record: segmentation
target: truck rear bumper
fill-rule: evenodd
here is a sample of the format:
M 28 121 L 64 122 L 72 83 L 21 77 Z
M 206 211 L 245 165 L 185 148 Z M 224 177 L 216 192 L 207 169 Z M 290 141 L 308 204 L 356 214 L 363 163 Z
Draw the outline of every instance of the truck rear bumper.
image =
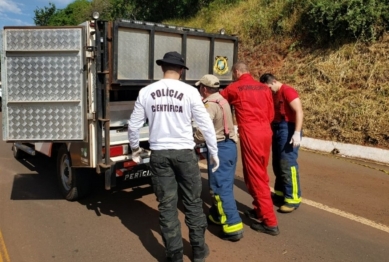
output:
M 121 178 L 120 180 L 126 181 L 151 176 L 149 161 L 141 163 L 142 164 L 137 164 L 131 160 L 127 161 L 116 162 L 115 165 L 114 169 L 115 174 L 114 174 L 116 178 Z
M 111 163 L 110 167 L 105 170 L 105 189 L 109 190 L 114 187 L 118 184 L 126 181 L 130 181 L 148 177 L 152 176 L 151 175 L 149 160 L 150 162 L 149 152 L 146 152 L 141 155 L 141 163 L 138 164 L 131 160 L 131 155 L 120 156 L 111 158 Z
M 111 158 L 111 164 L 110 168 L 106 170 L 105 175 L 105 186 L 108 190 L 120 183 L 130 181 L 151 177 L 152 174 L 150 168 L 150 152 L 148 151 L 143 153 L 141 157 L 141 163 L 138 164 L 131 160 L 131 155 L 120 156 Z M 206 159 L 207 149 L 205 144 L 200 144 L 195 147 L 196 154 L 197 154 L 200 160 Z

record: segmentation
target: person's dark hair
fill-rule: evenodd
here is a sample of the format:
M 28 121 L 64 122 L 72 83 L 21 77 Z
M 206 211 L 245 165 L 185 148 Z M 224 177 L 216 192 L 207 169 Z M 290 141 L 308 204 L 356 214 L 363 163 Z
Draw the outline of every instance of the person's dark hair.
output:
M 262 75 L 259 80 L 262 83 L 270 83 L 275 80 L 277 80 L 275 76 L 270 73 L 266 73 Z
M 170 64 L 166 63 L 162 63 L 164 64 L 161 64 L 162 70 L 164 72 L 169 71 L 167 70 L 177 71 L 181 70 L 183 67 L 179 65 Z
M 219 92 L 219 88 L 215 88 L 209 87 L 205 85 L 201 84 L 202 86 L 208 90 L 208 92 L 212 94 L 215 93 Z

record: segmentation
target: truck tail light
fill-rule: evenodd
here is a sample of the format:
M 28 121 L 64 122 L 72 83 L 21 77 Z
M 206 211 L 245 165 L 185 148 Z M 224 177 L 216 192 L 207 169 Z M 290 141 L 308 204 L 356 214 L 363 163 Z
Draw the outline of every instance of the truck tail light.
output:
M 118 145 L 112 146 L 110 148 L 110 157 L 114 157 L 123 155 L 127 155 L 128 153 L 128 145 L 126 144 L 122 145 Z M 105 147 L 104 146 L 102 152 L 104 156 L 106 151 Z

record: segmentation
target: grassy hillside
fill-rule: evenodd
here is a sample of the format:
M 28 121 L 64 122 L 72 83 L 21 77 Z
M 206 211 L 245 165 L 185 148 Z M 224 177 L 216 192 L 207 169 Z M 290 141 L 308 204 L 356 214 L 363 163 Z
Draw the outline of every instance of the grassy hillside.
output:
M 378 40 L 368 42 L 355 39 L 349 39 L 333 36 L 334 41 L 318 44 L 316 39 L 311 39 L 302 32 L 304 25 L 302 10 L 299 1 L 267 0 L 254 0 L 240 1 L 216 0 L 208 8 L 201 10 L 197 16 L 188 20 L 164 21 L 168 23 L 203 28 L 208 32 L 217 32 L 222 28 L 226 29 L 227 34 L 236 34 L 239 38 L 239 59 L 248 63 L 251 72 L 257 79 L 262 73 L 272 72 L 283 82 L 296 87 L 300 94 L 305 112 L 304 135 L 313 138 L 384 148 L 389 150 L 389 33 L 384 33 Z M 286 4 L 295 6 L 286 8 Z

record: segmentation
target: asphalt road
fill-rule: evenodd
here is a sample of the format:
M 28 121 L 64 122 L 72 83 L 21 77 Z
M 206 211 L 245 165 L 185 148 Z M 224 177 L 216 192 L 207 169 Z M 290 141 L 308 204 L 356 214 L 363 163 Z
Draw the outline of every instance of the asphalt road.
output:
M 12 157 L 11 145 L 0 141 L 0 262 L 75 262 L 92 261 L 96 262 L 125 261 L 164 261 L 164 249 L 159 231 L 157 203 L 151 188 L 147 185 L 131 189 L 127 189 L 110 192 L 104 190 L 102 184 L 96 183 L 94 194 L 78 202 L 69 202 L 62 199 L 56 182 L 54 161 L 41 155 L 18 161 Z M 375 261 L 380 262 L 389 260 L 389 167 L 385 166 L 301 150 L 299 161 L 304 202 L 298 210 L 290 214 L 277 213 L 281 234 L 275 237 L 252 231 L 249 226 L 251 222 L 241 214 L 245 227 L 244 237 L 241 241 L 234 243 L 221 240 L 216 236 L 220 228 L 210 225 L 205 238 L 210 247 L 211 253 L 207 261 L 250 261 L 254 262 L 261 261 Z M 242 179 L 242 170 L 239 162 L 235 184 L 235 193 L 238 207 L 241 212 L 250 207 L 252 199 L 248 194 Z M 188 239 L 188 231 L 184 222 L 183 207 L 179 205 L 184 241 L 185 261 L 190 261 L 191 251 Z M 207 187 L 208 181 L 203 169 L 203 195 L 205 209 L 210 203 Z M 273 181 L 273 175 L 269 167 L 269 175 Z

